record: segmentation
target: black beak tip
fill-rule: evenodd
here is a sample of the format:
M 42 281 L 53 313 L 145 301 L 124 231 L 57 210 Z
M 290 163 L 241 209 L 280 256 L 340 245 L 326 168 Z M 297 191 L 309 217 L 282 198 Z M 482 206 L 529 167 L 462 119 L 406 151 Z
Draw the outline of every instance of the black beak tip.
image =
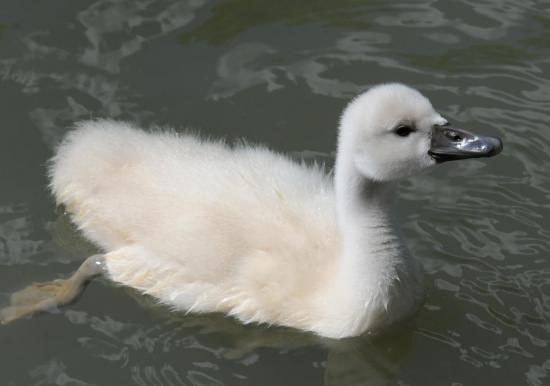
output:
M 492 147 L 488 153 L 487 156 L 490 157 L 497 155 L 502 152 L 503 148 L 503 143 L 501 139 L 499 138 L 491 138 L 493 143 L 492 146 Z

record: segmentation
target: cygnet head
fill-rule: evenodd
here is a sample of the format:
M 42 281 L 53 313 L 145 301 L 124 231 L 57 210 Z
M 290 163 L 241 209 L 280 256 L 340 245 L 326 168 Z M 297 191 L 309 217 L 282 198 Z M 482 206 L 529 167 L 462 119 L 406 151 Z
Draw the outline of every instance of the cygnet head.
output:
M 364 177 L 374 181 L 391 181 L 413 175 L 438 163 L 452 160 L 492 156 L 497 154 L 503 149 L 500 139 L 475 135 L 464 130 L 451 127 L 448 121 L 435 111 L 429 100 L 417 91 L 402 84 L 393 83 L 377 85 L 354 99 L 345 110 L 341 118 L 339 140 L 339 157 L 345 156 Z

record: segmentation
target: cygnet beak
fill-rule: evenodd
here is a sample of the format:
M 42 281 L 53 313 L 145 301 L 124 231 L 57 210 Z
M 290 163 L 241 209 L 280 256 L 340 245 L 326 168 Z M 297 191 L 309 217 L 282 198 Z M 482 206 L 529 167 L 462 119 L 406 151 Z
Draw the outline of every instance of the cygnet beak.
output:
M 483 136 L 479 136 L 464 130 L 447 126 L 434 126 L 432 130 L 431 145 L 428 154 L 439 163 L 448 161 L 472 158 L 491 157 L 497 155 L 503 150 L 503 144 L 501 139 L 492 137 Z

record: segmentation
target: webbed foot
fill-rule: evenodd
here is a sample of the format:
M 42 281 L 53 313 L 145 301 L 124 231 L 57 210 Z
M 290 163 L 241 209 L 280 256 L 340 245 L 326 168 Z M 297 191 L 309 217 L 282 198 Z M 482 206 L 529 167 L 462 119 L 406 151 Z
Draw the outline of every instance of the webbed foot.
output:
M 82 291 L 89 280 L 105 271 L 105 264 L 103 255 L 93 255 L 86 259 L 84 262 L 70 278 L 62 280 L 57 280 L 41 283 L 35 283 L 21 290 L 14 293 L 10 296 L 9 304 L 0 310 L 0 324 L 6 324 L 18 319 L 32 315 L 36 313 L 56 308 L 74 301 Z

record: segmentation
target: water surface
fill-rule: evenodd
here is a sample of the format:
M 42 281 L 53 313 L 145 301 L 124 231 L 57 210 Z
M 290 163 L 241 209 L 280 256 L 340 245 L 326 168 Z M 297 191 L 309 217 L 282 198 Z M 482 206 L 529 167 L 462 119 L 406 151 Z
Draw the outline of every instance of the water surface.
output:
M 94 249 L 79 237 L 48 194 L 45 166 L 55 146 L 74 121 L 98 116 L 129 120 L 144 126 L 156 125 L 198 129 L 205 134 L 233 139 L 243 137 L 301 157 L 332 164 L 338 114 L 349 98 L 372 85 L 384 81 L 402 81 L 424 92 L 444 116 L 461 127 L 503 137 L 506 149 L 498 158 L 445 164 L 432 173 L 403 182 L 399 201 L 408 244 L 426 269 L 427 301 L 414 319 L 376 338 L 362 337 L 335 343 L 285 329 L 245 326 L 216 315 L 188 316 L 172 313 L 132 291 L 101 280 L 92 283 L 79 302 L 58 312 L 0 327 L 0 385 L 542 385 L 550 383 L 550 174 L 550 115 L 550 4 L 542 1 L 372 1 L 142 0 L 58 1 L 3 0 L 0 19 L 0 302 L 12 291 L 34 281 L 51 279 L 71 272 Z

